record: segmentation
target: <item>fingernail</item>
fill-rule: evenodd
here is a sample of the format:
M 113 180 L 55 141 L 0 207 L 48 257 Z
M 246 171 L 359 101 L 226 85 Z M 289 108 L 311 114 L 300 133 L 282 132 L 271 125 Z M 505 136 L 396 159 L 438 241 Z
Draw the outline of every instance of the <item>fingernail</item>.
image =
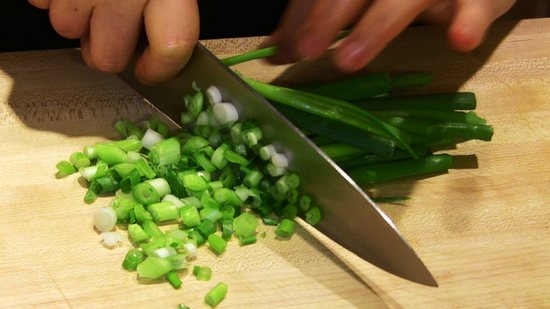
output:
M 366 44 L 355 41 L 347 41 L 342 42 L 342 46 L 338 47 L 335 53 L 335 62 L 337 66 L 341 69 L 345 71 L 352 72 L 357 70 L 364 66 L 366 57 L 366 54 L 368 51 Z

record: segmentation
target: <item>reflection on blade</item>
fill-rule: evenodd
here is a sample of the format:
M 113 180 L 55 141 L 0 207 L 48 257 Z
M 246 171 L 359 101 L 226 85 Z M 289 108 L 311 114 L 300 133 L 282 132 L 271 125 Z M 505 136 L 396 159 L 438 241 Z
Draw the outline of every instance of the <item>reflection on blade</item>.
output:
M 155 106 L 178 124 L 183 107 L 183 95 L 193 92 L 191 84 L 195 81 L 202 90 L 214 85 L 221 89 L 224 96 L 237 106 L 241 119 L 254 119 L 258 121 L 268 143 L 272 143 L 290 158 L 291 164 L 289 168 L 301 175 L 303 190 L 315 197 L 316 202 L 322 207 L 323 219 L 315 228 L 350 251 L 369 262 L 391 273 L 412 281 L 431 286 L 437 286 L 436 281 L 416 254 L 401 236 L 392 222 L 374 203 L 362 189 L 330 159 L 325 155 L 291 123 L 262 97 L 254 91 L 233 72 L 226 67 L 203 46 L 198 44 L 190 61 L 183 71 L 174 80 L 151 87 L 144 86 L 135 80 L 132 71 L 128 70 L 119 76 Z

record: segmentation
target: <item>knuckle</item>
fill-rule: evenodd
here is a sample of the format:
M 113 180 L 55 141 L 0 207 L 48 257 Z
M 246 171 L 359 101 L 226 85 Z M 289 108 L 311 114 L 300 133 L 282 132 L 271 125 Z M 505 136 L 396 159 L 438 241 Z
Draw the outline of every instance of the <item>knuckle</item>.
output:
M 179 40 L 177 41 L 170 41 L 162 45 L 158 46 L 151 46 L 152 51 L 156 56 L 169 61 L 179 60 L 189 54 L 192 50 L 196 42 L 191 40 Z
M 84 22 L 66 15 L 50 14 L 50 21 L 53 28 L 60 36 L 70 39 L 76 39 L 81 37 L 84 31 L 85 27 Z
M 102 72 L 109 73 L 119 73 L 125 68 L 126 64 L 125 62 L 121 61 L 119 57 L 109 54 L 103 53 L 98 55 L 93 53 L 91 56 L 91 60 L 95 69 Z

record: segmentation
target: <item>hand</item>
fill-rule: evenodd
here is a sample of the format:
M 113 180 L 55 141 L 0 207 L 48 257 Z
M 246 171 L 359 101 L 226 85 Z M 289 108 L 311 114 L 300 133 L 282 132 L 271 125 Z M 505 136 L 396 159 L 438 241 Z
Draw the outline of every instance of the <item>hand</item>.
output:
M 126 68 L 134 54 L 143 25 L 147 36 L 149 45 L 139 57 L 135 70 L 136 77 L 144 84 L 153 84 L 169 79 L 184 67 L 190 57 L 199 35 L 199 14 L 196 0 L 27 0 L 33 5 L 42 9 L 49 9 L 49 13 L 51 24 L 58 34 L 66 38 L 75 39 L 80 39 L 83 58 L 87 65 L 97 70 L 116 74 Z
M 279 50 L 278 54 L 268 59 L 271 63 L 280 64 L 294 62 L 302 58 L 315 59 L 320 57 L 330 46 L 339 32 L 347 28 L 351 30 L 349 34 L 334 50 L 333 61 L 342 71 L 351 73 L 364 67 L 401 32 L 414 21 L 419 20 L 447 26 L 447 36 L 451 48 L 461 52 L 467 52 L 480 45 L 489 26 L 499 17 L 510 9 L 516 1 L 511 0 L 349 0 L 292 0 L 285 12 L 279 26 L 264 45 L 278 45 Z

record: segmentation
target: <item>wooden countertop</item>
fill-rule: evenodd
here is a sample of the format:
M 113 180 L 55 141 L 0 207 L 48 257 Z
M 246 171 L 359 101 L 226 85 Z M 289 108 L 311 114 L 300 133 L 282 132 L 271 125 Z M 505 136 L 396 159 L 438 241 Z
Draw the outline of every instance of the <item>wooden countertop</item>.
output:
M 113 121 L 123 116 L 139 120 L 153 109 L 115 76 L 93 72 L 83 64 L 78 50 L 53 50 L 0 54 L 0 188 L 0 246 L 0 307 L 45 308 L 175 308 L 176 304 L 184 303 L 194 308 L 206 308 L 202 297 L 218 280 L 229 283 L 229 294 L 218 308 L 541 308 L 550 306 L 550 70 L 550 18 L 497 24 L 483 47 L 470 54 L 452 53 L 435 37 L 442 34 L 436 28 L 414 28 L 403 34 L 371 65 L 374 70 L 424 70 L 434 73 L 435 83 L 425 91 L 460 90 L 474 91 L 478 98 L 478 112 L 495 126 L 495 134 L 492 142 L 467 142 L 451 152 L 462 155 L 459 168 L 440 176 L 387 183 L 379 188 L 381 192 L 407 194 L 413 198 L 404 205 L 381 205 L 433 274 L 440 286 L 436 288 L 419 285 L 391 275 L 355 257 L 311 231 L 301 228 L 290 241 L 278 241 L 268 236 L 252 246 L 240 248 L 233 242 L 221 259 L 204 249 L 195 263 L 211 265 L 215 273 L 211 282 L 198 282 L 191 275 L 183 278 L 183 287 L 176 291 L 168 284 L 138 284 L 134 273 L 125 272 L 120 265 L 129 244 L 111 250 L 104 248 L 92 226 L 92 215 L 98 207 L 106 205 L 110 199 L 104 198 L 91 205 L 83 204 L 84 191 L 76 177 L 55 179 L 55 164 L 86 145 L 116 136 L 112 127 Z M 293 79 L 302 72 L 254 61 L 237 67 L 242 73 L 267 80 L 280 76 Z M 254 48 L 262 38 L 242 38 L 202 42 L 217 55 L 224 56 Z M 314 69 L 324 73 L 326 68 L 320 62 Z

